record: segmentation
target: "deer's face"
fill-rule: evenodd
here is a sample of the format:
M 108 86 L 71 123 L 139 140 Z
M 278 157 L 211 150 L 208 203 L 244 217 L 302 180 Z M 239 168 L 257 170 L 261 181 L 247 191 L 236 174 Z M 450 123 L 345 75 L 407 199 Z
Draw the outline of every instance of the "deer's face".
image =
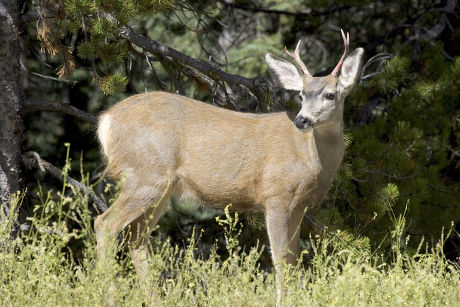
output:
M 344 98 L 342 89 L 343 89 L 337 77 L 331 76 L 324 77 L 304 77 L 303 82 L 303 88 L 299 93 L 301 100 L 301 109 L 296 117 L 294 121 L 295 126 L 300 129 L 305 129 L 317 127 L 322 125 L 326 125 L 331 122 L 341 120 L 343 109 L 343 104 Z
M 300 75 L 297 69 L 293 64 L 269 54 L 266 55 L 266 60 L 271 74 L 275 81 L 285 89 L 298 91 L 301 99 L 301 109 L 294 121 L 295 126 L 300 129 L 309 129 L 328 125 L 335 122 L 342 120 L 344 99 L 349 93 L 356 82 L 361 71 L 363 51 L 363 48 L 357 48 L 347 58 L 349 39 L 342 31 L 345 47 L 345 52 L 336 67 L 330 75 L 323 77 L 313 77 L 308 71 L 306 67 L 300 59 L 299 52 L 300 41 L 296 48 L 295 53 L 286 52 L 296 61 L 304 75 Z

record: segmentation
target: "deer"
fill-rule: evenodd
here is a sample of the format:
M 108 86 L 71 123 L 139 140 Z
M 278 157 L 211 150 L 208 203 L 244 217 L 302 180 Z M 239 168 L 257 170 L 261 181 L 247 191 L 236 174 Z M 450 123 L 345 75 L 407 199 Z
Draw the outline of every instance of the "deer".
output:
M 345 99 L 359 78 L 362 66 L 363 48 L 358 48 L 348 55 L 350 37 L 341 30 L 345 51 L 330 75 L 314 78 L 300 58 L 300 40 L 293 54 L 285 48 L 286 54 L 293 58 L 300 70 L 293 64 L 271 54 L 266 54 L 265 59 L 275 83 L 286 90 L 298 92 L 301 99 L 301 109 L 295 117 L 286 112 L 259 114 L 243 113 L 225 109 L 172 93 L 152 92 L 134 95 L 114 105 L 99 116 L 97 132 L 109 175 L 116 180 L 124 180 L 119 196 L 109 209 L 95 219 L 94 225 L 96 236 L 98 261 L 106 261 L 120 232 L 126 228 L 131 232 L 129 250 L 134 268 L 141 280 L 148 279 L 148 235 L 155 227 L 165 206 L 169 199 L 186 199 L 202 205 L 221 209 L 232 203 L 232 210 L 247 212 L 264 212 L 272 260 L 278 277 L 286 264 L 296 265 L 300 252 L 300 225 L 306 209 L 316 207 L 325 199 L 330 185 L 342 161 L 344 153 L 343 111 Z M 277 287 L 278 298 L 282 295 Z

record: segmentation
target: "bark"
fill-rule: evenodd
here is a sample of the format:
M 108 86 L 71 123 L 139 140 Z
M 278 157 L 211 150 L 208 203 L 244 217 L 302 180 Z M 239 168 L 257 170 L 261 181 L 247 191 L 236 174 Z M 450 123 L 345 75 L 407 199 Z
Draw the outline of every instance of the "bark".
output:
M 18 0 L 0 0 L 0 204 L 5 213 L 9 213 L 11 205 L 11 196 L 21 189 L 20 180 L 20 171 L 21 141 L 22 137 L 21 132 L 20 105 L 21 94 L 19 58 L 20 52 Z

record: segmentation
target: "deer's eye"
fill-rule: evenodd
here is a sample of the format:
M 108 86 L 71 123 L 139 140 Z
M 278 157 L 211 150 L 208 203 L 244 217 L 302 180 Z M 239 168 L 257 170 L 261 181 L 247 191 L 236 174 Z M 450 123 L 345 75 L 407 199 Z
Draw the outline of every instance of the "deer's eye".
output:
M 329 100 L 333 100 L 335 99 L 335 95 L 332 93 L 326 93 L 325 96 L 325 98 Z

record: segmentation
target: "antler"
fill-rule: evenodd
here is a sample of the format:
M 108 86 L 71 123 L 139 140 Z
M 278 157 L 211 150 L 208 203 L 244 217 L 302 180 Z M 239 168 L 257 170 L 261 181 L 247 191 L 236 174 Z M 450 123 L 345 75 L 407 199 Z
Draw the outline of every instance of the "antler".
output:
M 344 43 L 344 47 L 345 49 L 343 54 L 340 60 L 337 65 L 331 73 L 332 76 L 337 76 L 339 72 L 341 69 L 343 63 L 349 50 L 349 35 L 348 31 L 346 37 L 345 35 L 342 29 L 341 28 L 341 32 Z
M 300 39 L 295 49 L 294 53 L 289 52 L 285 46 L 285 50 L 286 54 L 293 58 L 297 64 L 298 64 L 304 75 L 309 76 L 307 77 L 312 77 L 305 65 L 300 58 L 299 51 L 301 41 Z

